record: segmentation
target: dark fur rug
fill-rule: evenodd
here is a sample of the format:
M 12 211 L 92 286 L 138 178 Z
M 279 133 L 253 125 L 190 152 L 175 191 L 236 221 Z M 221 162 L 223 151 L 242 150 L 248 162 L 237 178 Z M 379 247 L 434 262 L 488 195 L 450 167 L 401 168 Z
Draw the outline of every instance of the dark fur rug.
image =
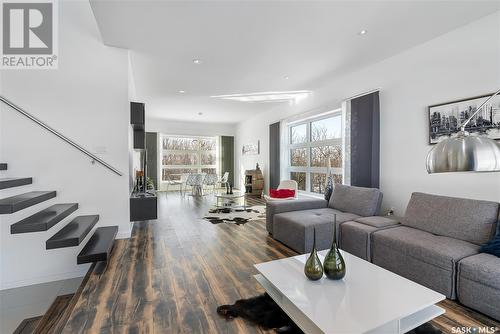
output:
M 248 321 L 265 329 L 274 329 L 277 333 L 296 334 L 304 334 L 277 304 L 273 300 L 267 293 L 262 295 L 248 299 L 237 300 L 233 305 L 222 305 L 217 308 L 217 313 L 222 316 L 227 320 L 232 320 L 233 318 L 240 317 Z M 406 334 L 442 334 L 441 331 L 429 323 L 425 323 Z
M 273 300 L 267 293 L 262 295 L 248 299 L 237 300 L 233 305 L 222 305 L 217 308 L 217 313 L 222 316 L 227 320 L 232 320 L 233 318 L 240 317 L 248 321 L 267 329 L 275 329 L 277 333 L 298 334 L 302 334 L 303 333 L 277 304 Z

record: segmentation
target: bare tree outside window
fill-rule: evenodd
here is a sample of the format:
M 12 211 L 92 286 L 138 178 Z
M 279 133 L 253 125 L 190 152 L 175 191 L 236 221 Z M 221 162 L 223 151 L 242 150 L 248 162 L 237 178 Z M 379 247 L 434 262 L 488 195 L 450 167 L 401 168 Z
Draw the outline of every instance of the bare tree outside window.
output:
M 291 172 L 290 175 L 291 180 L 295 180 L 298 184 L 298 190 L 306 191 L 306 173 L 304 172 Z
M 342 168 L 342 147 L 339 145 L 328 145 L 326 146 L 319 146 L 311 148 L 311 167 L 323 167 Z M 330 159 L 330 166 L 328 166 L 328 159 Z
M 334 183 L 343 183 L 342 173 L 343 163 L 342 130 L 342 118 L 339 112 L 337 115 L 314 120 L 289 127 L 289 143 L 290 147 L 289 151 L 290 157 L 289 162 L 290 174 L 290 178 L 298 182 L 300 190 L 308 191 L 318 193 L 324 193 L 327 180 L 327 173 L 330 167 Z
M 305 143 L 307 140 L 307 124 L 300 124 L 302 125 L 292 126 L 290 129 L 290 143 L 292 144 Z
M 162 136 L 161 142 L 163 151 L 162 156 L 162 180 L 174 179 L 179 179 L 181 174 L 196 173 L 217 173 L 217 139 L 214 137 L 188 137 Z
M 311 173 L 311 191 L 317 193 L 323 194 L 325 191 L 325 189 L 327 181 L 327 174 L 325 173 Z M 342 175 L 340 174 L 332 174 L 334 184 L 342 184 Z
M 291 153 L 290 158 L 291 166 L 307 166 L 307 149 L 305 148 L 300 148 L 298 149 L 292 149 L 290 155 Z
M 317 121 L 311 122 L 311 141 L 318 141 L 331 139 L 342 138 L 342 127 L 341 116 L 332 117 L 323 119 Z
M 163 155 L 163 159 L 162 161 L 163 165 L 194 165 L 198 164 L 198 157 L 196 154 L 188 153 L 167 153 Z

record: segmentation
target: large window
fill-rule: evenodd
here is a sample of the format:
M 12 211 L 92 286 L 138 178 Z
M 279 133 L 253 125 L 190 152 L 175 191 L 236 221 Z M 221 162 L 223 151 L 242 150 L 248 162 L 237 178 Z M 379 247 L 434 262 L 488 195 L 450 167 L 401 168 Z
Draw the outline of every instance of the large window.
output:
M 299 190 L 316 193 L 324 193 L 327 175 L 329 167 L 333 177 L 334 183 L 343 183 L 343 146 L 342 115 L 341 111 L 335 111 L 328 115 L 313 119 L 309 119 L 301 122 L 296 122 L 289 125 L 288 140 L 288 156 L 289 160 L 288 167 L 290 178 L 298 182 Z
M 217 154 L 217 137 L 187 137 L 163 135 L 161 139 L 162 157 L 162 181 L 172 180 L 176 180 L 180 179 L 181 174 L 190 173 L 218 173 Z

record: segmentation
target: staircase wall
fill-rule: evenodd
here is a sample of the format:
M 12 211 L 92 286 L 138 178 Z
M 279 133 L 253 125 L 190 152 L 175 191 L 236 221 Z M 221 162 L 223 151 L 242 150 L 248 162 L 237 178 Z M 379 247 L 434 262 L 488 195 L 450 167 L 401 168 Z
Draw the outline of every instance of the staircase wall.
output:
M 24 117 L 2 105 L 0 115 L 0 161 L 9 163 L 9 170 L 0 172 L 0 176 L 33 176 L 33 185 L 0 191 L 1 198 L 32 190 L 57 190 L 56 198 L 10 215 L 0 215 L 0 289 L 4 289 L 73 277 L 83 276 L 89 265 L 76 265 L 76 257 L 92 233 L 77 247 L 45 250 L 45 241 L 63 227 L 77 214 L 100 214 L 100 220 L 96 226 L 119 225 L 118 238 L 130 237 L 129 208 L 128 142 L 129 116 L 128 87 L 128 50 L 103 45 L 89 3 L 84 1 L 72 2 L 59 1 L 59 68 L 55 70 L 9 70 L 0 72 L 1 94 L 8 98 L 65 135 L 98 155 L 124 173 L 121 177 L 98 164 L 92 165 L 90 159 L 69 145 Z M 11 235 L 9 230 L 10 225 L 52 204 L 78 202 L 80 209 L 46 232 Z

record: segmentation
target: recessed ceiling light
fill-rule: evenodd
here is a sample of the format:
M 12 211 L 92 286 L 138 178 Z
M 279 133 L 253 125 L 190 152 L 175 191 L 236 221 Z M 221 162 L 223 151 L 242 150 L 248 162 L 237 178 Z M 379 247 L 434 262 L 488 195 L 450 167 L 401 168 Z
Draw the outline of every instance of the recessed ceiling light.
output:
M 292 101 L 297 102 L 307 97 L 311 94 L 311 91 L 305 90 L 300 91 L 289 91 L 267 92 L 263 92 L 243 94 L 232 94 L 226 95 L 210 96 L 213 98 L 218 98 L 242 102 L 264 103 L 267 102 L 287 102 Z
M 186 92 L 184 90 L 180 90 L 178 91 L 180 94 L 184 94 Z
M 198 115 L 201 115 L 199 116 L 203 115 L 203 112 L 198 112 Z
M 367 34 L 367 30 L 364 29 L 362 30 L 357 34 L 362 35 L 363 35 Z
M 202 63 L 203 62 L 199 59 L 193 59 L 193 63 L 198 65 Z
M 284 79 L 287 80 L 289 79 L 289 76 L 285 76 Z

